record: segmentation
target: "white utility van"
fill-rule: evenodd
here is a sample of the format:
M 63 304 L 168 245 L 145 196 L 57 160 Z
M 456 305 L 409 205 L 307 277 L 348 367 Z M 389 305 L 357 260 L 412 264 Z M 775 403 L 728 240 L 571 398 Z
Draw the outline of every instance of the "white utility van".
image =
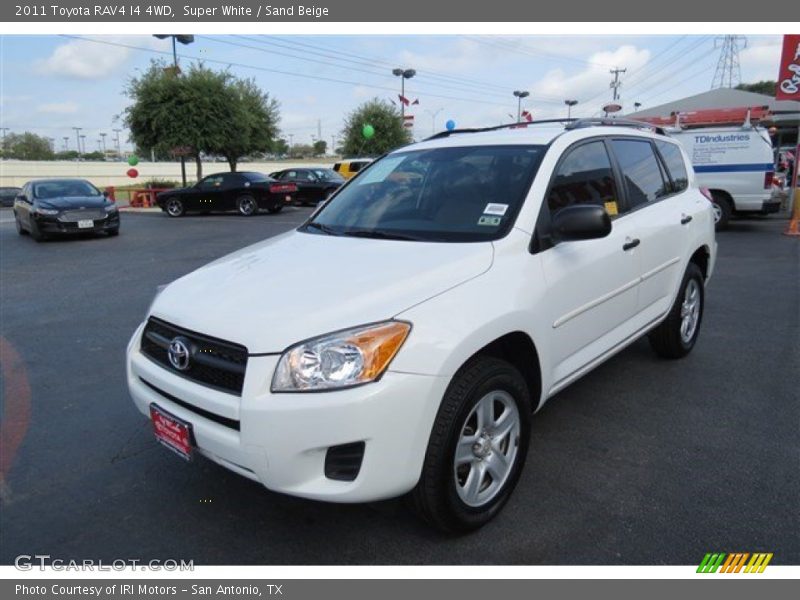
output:
M 669 134 L 683 146 L 688 154 L 694 168 L 699 186 L 708 188 L 712 194 L 717 229 L 725 228 L 731 215 L 748 214 L 766 214 L 780 211 L 780 200 L 770 197 L 774 172 L 774 156 L 772 144 L 766 128 L 751 126 L 723 126 L 686 129 L 668 129 Z

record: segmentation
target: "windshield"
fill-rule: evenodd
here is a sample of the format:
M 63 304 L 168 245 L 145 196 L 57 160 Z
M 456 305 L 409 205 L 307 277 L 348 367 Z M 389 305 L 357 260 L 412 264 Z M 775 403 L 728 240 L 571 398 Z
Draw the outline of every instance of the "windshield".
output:
M 343 181 L 344 179 L 340 174 L 332 170 L 328 169 L 317 169 L 312 172 L 320 179 L 328 181 Z
M 63 197 L 92 197 L 101 195 L 100 191 L 87 181 L 77 180 L 62 180 L 58 181 L 50 181 L 37 183 L 33 185 L 33 193 L 36 198 L 43 199 L 49 199 Z
M 348 184 L 300 230 L 311 233 L 444 242 L 486 241 L 501 238 L 511 226 L 525 197 L 545 150 L 545 146 L 497 146 L 453 147 L 395 153 L 373 163 Z

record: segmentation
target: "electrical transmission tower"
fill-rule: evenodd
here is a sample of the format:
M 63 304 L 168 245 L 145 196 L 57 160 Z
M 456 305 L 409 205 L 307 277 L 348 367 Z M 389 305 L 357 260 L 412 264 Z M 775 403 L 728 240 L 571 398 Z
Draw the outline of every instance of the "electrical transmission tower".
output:
M 747 38 L 743 36 L 733 35 L 727 35 L 715 39 L 715 48 L 721 47 L 721 52 L 712 83 L 711 89 L 722 88 L 732 88 L 741 83 L 741 71 L 739 57 L 739 51 L 747 47 Z

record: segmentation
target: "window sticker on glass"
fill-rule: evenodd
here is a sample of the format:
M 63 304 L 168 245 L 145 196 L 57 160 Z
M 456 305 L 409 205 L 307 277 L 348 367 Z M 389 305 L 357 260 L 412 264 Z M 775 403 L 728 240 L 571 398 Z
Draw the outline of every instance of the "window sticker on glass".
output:
M 605 209 L 610 216 L 616 216 L 618 213 L 618 206 L 615 200 L 605 201 L 604 205 Z
M 498 226 L 501 222 L 501 217 L 493 216 L 481 216 L 478 222 L 478 225 L 487 226 Z
M 383 182 L 407 157 L 402 155 L 400 156 L 388 157 L 375 164 L 354 182 L 358 185 L 363 185 Z
M 504 216 L 508 208 L 508 204 L 493 203 L 489 203 L 484 210 L 484 214 Z

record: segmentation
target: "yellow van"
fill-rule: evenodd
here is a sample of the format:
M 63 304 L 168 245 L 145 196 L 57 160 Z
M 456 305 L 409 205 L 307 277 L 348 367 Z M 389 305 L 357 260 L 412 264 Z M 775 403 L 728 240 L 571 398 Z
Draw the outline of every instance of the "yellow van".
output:
M 373 159 L 367 159 L 361 158 L 359 159 L 348 159 L 335 163 L 333 167 L 334 170 L 346 179 L 350 179 L 365 166 L 371 163 Z

